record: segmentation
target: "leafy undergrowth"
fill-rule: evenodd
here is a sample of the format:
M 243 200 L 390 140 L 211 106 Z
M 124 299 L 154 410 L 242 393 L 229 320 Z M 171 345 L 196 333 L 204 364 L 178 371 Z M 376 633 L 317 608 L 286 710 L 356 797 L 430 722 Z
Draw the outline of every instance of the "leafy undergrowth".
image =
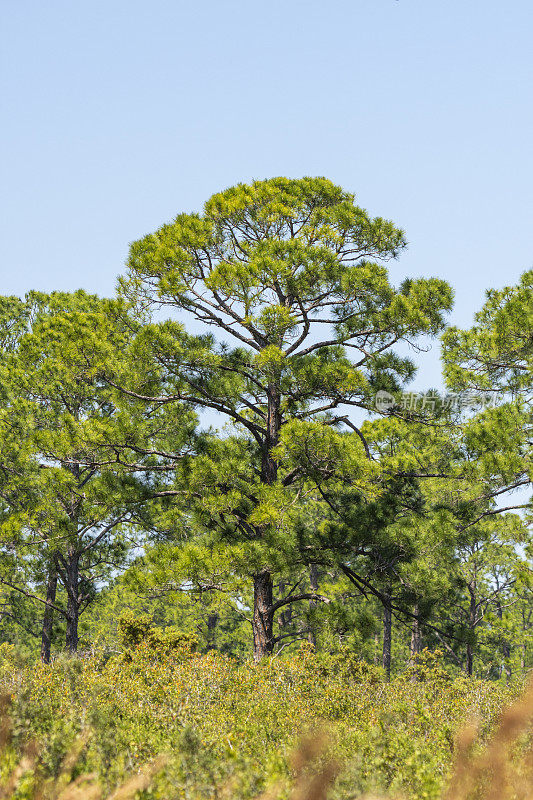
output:
M 517 690 L 493 683 L 449 677 L 432 667 L 385 683 L 377 669 L 359 664 L 348 652 L 324 659 L 305 648 L 291 658 L 273 659 L 259 665 L 238 662 L 214 652 L 202 656 L 183 648 L 156 653 L 149 643 L 143 642 L 125 655 L 105 658 L 57 660 L 53 665 L 19 664 L 8 647 L 0 658 L 0 681 L 6 692 L 0 778 L 0 796 L 17 798 L 136 797 L 157 800 L 216 798 L 320 799 L 329 786 L 328 798 L 344 800 L 370 794 L 419 800 L 448 797 L 481 797 L 476 782 L 486 784 L 497 753 L 509 745 L 523 750 L 533 706 L 533 696 L 520 706 L 485 763 L 479 755 L 503 708 L 510 703 Z M 478 773 L 470 789 L 465 775 Z M 476 733 L 464 726 L 477 719 Z M 448 785 L 456 762 L 456 778 Z

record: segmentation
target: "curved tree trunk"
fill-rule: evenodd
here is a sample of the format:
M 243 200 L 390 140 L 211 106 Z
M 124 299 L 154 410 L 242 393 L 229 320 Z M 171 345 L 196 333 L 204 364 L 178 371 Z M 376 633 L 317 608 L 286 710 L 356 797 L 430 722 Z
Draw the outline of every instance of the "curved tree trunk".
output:
M 466 671 L 470 678 L 473 674 L 473 646 L 469 641 L 466 646 Z

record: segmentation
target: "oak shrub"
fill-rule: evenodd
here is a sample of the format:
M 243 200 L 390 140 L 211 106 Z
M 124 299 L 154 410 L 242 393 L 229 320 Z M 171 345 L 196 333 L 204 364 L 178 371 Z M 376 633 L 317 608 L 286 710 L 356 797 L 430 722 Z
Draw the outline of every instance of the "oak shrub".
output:
M 94 773 L 109 790 L 159 754 L 168 754 L 168 762 L 143 798 L 166 800 L 185 796 L 194 800 L 227 794 L 233 798 L 253 798 L 275 787 L 275 797 L 288 797 L 294 765 L 291 757 L 302 738 L 327 729 L 330 750 L 341 767 L 330 797 L 341 800 L 371 792 L 393 797 L 401 795 L 417 800 L 432 800 L 440 797 L 454 758 L 456 732 L 472 717 L 479 719 L 481 736 L 486 738 L 502 708 L 517 690 L 501 684 L 443 675 L 437 657 L 423 656 L 416 682 L 401 676 L 386 684 L 377 668 L 357 666 L 355 654 L 345 653 L 318 657 L 308 645 L 291 654 L 270 658 L 259 664 L 237 660 L 213 651 L 200 655 L 189 642 L 176 637 L 172 644 L 143 620 L 121 620 L 125 651 L 110 657 L 66 658 L 47 666 L 37 663 L 22 663 L 13 648 L 3 646 L 0 655 L 0 684 L 12 695 L 12 741 L 0 758 L 0 779 L 9 772 L 27 742 L 34 739 L 40 747 L 39 771 L 47 775 L 59 775 L 64 759 L 84 730 L 90 733 L 75 769 L 80 773 Z M 24 783 L 16 795 L 22 799 L 33 797 L 29 788 L 24 795 Z

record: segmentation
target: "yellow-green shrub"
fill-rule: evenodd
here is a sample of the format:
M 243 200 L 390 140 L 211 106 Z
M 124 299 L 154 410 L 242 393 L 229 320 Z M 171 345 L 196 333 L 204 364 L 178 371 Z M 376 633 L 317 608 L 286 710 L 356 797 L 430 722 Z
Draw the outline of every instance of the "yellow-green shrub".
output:
M 290 775 L 289 757 L 303 734 L 327 727 L 332 750 L 344 767 L 332 793 L 339 799 L 370 791 L 401 793 L 413 800 L 437 799 L 452 764 L 455 732 L 473 715 L 481 720 L 484 735 L 514 690 L 499 684 L 463 679 L 383 682 L 353 666 L 345 670 L 318 658 L 308 648 L 291 657 L 270 659 L 258 665 L 234 660 L 214 652 L 203 655 L 177 648 L 161 654 L 143 637 L 130 651 L 130 659 L 65 659 L 48 666 L 38 664 L 15 666 L 7 659 L 0 668 L 0 681 L 13 693 L 14 748 L 20 751 L 25 741 L 35 737 L 42 745 L 42 767 L 48 775 L 58 771 L 62 759 L 83 728 L 93 731 L 80 762 L 80 770 L 95 771 L 107 787 L 119 783 L 127 774 L 159 753 L 172 754 L 167 768 L 155 784 L 150 797 L 165 800 L 186 795 L 193 800 L 210 797 L 230 782 L 232 799 L 254 797 L 266 787 Z

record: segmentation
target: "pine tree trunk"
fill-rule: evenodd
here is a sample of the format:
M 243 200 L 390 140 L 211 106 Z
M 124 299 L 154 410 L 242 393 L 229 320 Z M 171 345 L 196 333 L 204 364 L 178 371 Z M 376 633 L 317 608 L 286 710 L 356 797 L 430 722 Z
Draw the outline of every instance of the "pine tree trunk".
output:
M 414 617 L 413 617 L 411 625 L 410 652 L 410 663 L 411 667 L 415 667 L 416 663 L 416 656 L 421 652 L 421 630 L 418 617 L 419 613 L 419 607 L 417 603 L 413 608 Z M 411 677 L 411 681 L 414 682 L 417 680 L 416 670 L 413 669 Z
M 466 671 L 469 676 L 473 676 L 474 650 L 473 639 L 475 635 L 475 631 L 477 620 L 476 586 L 474 581 L 468 587 L 470 598 L 468 618 L 469 632 L 468 630 L 469 637 L 466 648 Z
M 471 676 L 473 675 L 473 649 L 472 645 L 469 641 L 466 647 L 466 670 L 468 675 Z
M 80 494 L 73 493 L 71 500 L 71 505 L 69 516 L 75 538 L 71 542 L 68 548 L 65 575 L 65 587 L 67 594 L 67 604 L 66 645 L 67 651 L 72 654 L 76 653 L 78 648 L 78 630 L 80 606 L 79 588 L 79 566 L 80 554 L 76 545 L 78 530 L 78 515 L 80 502 Z M 69 467 L 79 486 L 80 478 L 80 462 L 76 459 Z
M 318 569 L 316 564 L 312 562 L 309 567 L 310 588 L 312 592 L 318 592 Z M 308 642 L 316 648 L 316 634 L 313 628 L 310 626 L 308 634 Z M 311 609 L 314 609 L 317 605 L 317 601 L 312 599 L 309 603 Z
M 510 645 L 506 640 L 502 644 L 502 651 L 503 661 L 502 666 L 500 672 L 500 678 L 504 671 L 506 676 L 506 681 L 509 682 L 512 674 L 510 665 L 509 661 L 511 653 L 511 649 Z M 496 604 L 498 618 L 503 622 L 503 609 L 499 599 Z
M 387 676 L 387 680 L 390 680 L 391 668 L 392 640 L 392 611 L 390 599 L 391 597 L 389 588 L 386 592 L 383 610 L 383 643 L 382 664 Z
M 520 654 L 521 673 L 525 675 L 528 651 L 527 642 L 528 633 L 531 628 L 531 622 L 533 611 L 529 608 L 524 608 L 523 606 L 521 613 L 521 618 L 522 644 L 519 646 Z
M 211 650 L 215 649 L 216 645 L 216 628 L 218 623 L 219 615 L 215 612 L 216 613 L 209 614 L 207 620 L 207 649 Z
M 253 631 L 254 659 L 256 663 L 273 652 L 273 583 L 271 571 L 267 566 L 253 576 L 254 584 Z M 269 384 L 267 388 L 267 410 L 266 435 L 263 447 L 261 473 L 261 483 L 268 485 L 275 485 L 277 478 L 277 463 L 272 456 L 272 449 L 279 443 L 279 432 L 281 424 L 280 411 L 280 399 L 278 387 L 274 384 Z M 259 531 L 260 537 L 263 532 Z
M 292 623 L 292 610 L 291 605 L 284 607 L 284 610 L 279 613 L 278 618 L 278 625 L 281 630 L 285 628 Z M 283 597 L 288 584 L 283 581 L 276 585 L 279 597 Z
M 413 611 L 414 615 L 411 626 L 410 653 L 411 662 L 414 663 L 415 657 L 421 650 L 421 631 L 418 617 L 419 613 L 419 609 L 418 604 L 415 604 Z
M 57 588 L 57 567 L 54 555 L 50 563 L 47 582 L 46 604 L 43 616 L 41 642 L 41 659 L 43 663 L 49 664 L 51 656 L 51 644 L 53 628 L 54 607 L 55 603 Z
M 273 650 L 273 616 L 272 612 L 273 596 L 273 586 L 271 574 L 269 570 L 266 570 L 254 576 L 254 599 L 253 630 L 254 660 L 257 662 L 263 658 L 271 654 Z
M 67 592 L 67 615 L 66 638 L 66 645 L 67 651 L 73 654 L 77 652 L 78 646 L 79 602 L 79 554 L 74 549 L 70 549 L 68 556 L 68 560 L 66 574 L 67 584 L 66 588 Z
M 504 660 L 504 670 L 507 682 L 510 682 L 512 675 L 512 669 L 510 663 L 511 649 L 509 643 L 504 643 L 502 646 L 502 652 Z

